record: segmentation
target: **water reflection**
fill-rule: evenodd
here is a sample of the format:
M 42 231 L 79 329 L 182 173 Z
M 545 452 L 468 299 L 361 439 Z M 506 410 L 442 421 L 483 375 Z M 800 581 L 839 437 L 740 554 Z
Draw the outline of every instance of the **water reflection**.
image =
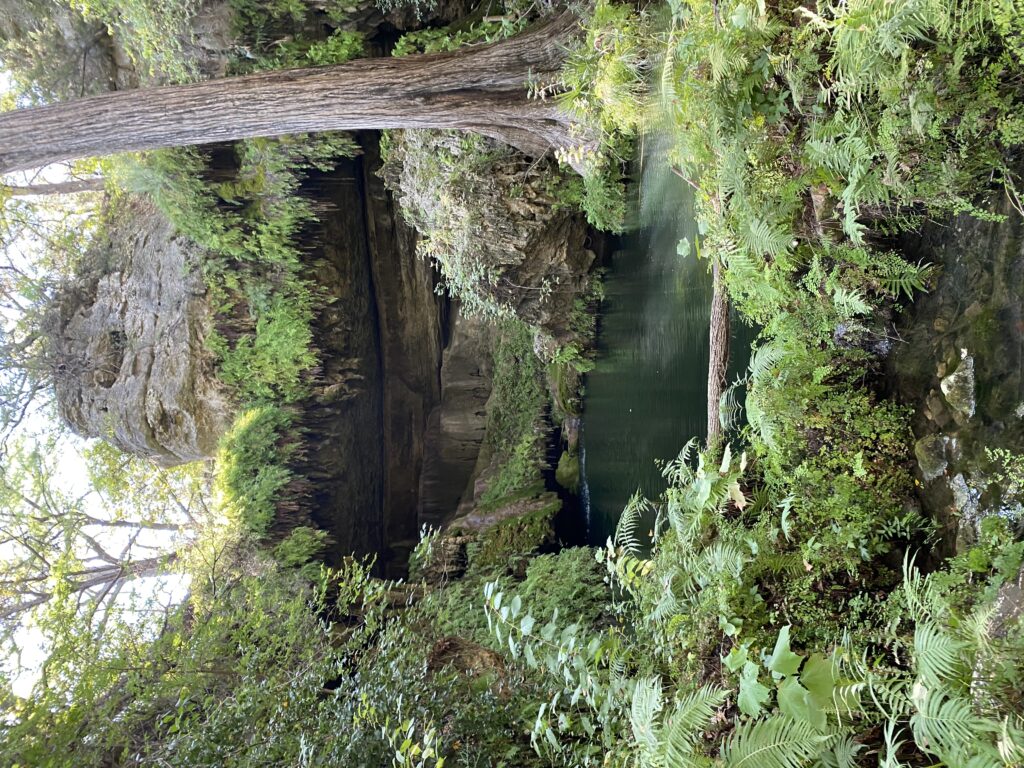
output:
M 639 228 L 624 239 L 622 249 L 612 257 L 606 281 L 606 299 L 603 303 L 595 369 L 587 376 L 584 406 L 583 465 L 590 542 L 600 544 L 612 532 L 624 505 L 635 489 L 654 496 L 665 488 L 655 460 L 673 459 L 691 436 L 703 439 L 706 425 L 706 387 L 708 356 L 708 330 L 712 285 L 707 263 L 696 258 L 697 233 L 691 187 L 672 172 L 660 146 L 648 140 L 638 187 Z M 751 335 L 750 330 L 733 322 L 733 358 L 745 358 Z M 676 250 L 683 239 L 691 245 L 682 255 Z

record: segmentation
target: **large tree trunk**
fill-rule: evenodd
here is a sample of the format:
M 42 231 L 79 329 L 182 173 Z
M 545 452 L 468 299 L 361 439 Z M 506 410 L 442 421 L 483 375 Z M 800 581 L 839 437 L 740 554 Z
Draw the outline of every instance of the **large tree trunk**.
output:
M 131 151 L 319 131 L 400 128 L 441 128 L 471 130 L 504 141 L 532 155 L 570 144 L 568 116 L 553 102 L 528 98 L 528 81 L 549 85 L 557 76 L 565 59 L 567 42 L 579 27 L 572 16 L 566 15 L 506 41 L 439 54 L 358 60 L 339 66 L 269 72 L 192 84 L 104 94 L 75 101 L 0 114 L 0 172 L 28 169 L 59 161 Z
M 13 197 L 61 195 L 74 194 L 93 191 L 102 191 L 106 183 L 102 177 L 91 177 L 82 179 L 72 179 L 67 181 L 7 187 L 7 192 Z

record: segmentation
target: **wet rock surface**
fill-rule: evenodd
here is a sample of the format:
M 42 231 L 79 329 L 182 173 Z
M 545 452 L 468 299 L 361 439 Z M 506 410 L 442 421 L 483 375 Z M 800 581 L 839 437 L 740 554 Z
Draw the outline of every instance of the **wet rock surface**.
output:
M 176 233 L 170 222 L 148 201 L 130 197 L 111 218 L 109 237 L 97 242 L 90 253 L 91 273 L 64 288 L 58 300 L 60 316 L 53 340 L 56 357 L 55 384 L 57 408 L 63 419 L 78 433 L 87 437 L 102 437 L 123 450 L 167 466 L 210 457 L 233 414 L 203 345 L 213 320 L 198 266 L 203 253 L 194 243 Z
M 946 552 L 961 550 L 975 541 L 979 521 L 989 514 L 1001 514 L 1015 523 L 1019 499 L 1002 483 L 994 482 L 998 469 L 989 451 L 1002 448 L 1015 454 L 1024 453 L 1024 219 L 1003 196 L 992 195 L 984 207 L 1005 219 L 1001 221 L 982 221 L 964 214 L 944 223 L 930 223 L 902 244 L 907 257 L 936 265 L 939 274 L 929 293 L 918 296 L 895 326 L 899 341 L 890 359 L 891 379 L 898 398 L 914 407 L 915 454 L 918 461 L 921 506 L 943 526 Z

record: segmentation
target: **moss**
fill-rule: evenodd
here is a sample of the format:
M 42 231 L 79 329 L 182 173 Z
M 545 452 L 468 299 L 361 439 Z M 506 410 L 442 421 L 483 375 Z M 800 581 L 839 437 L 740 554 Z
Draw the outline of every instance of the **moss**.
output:
M 555 475 L 558 484 L 575 495 L 579 492 L 580 482 L 580 463 L 579 456 L 568 451 L 563 451 L 559 459 Z
M 561 508 L 561 501 L 552 495 L 536 500 L 534 508 L 497 523 L 485 531 L 477 542 L 471 545 L 469 554 L 471 570 L 476 571 L 507 567 L 514 558 L 532 554 L 555 541 L 554 520 Z
M 530 328 L 519 322 L 510 322 L 504 326 L 493 352 L 494 362 L 492 393 L 487 406 L 486 447 L 493 452 L 494 464 L 498 467 L 481 499 L 482 504 L 492 507 L 504 504 L 510 499 L 525 492 L 533 496 L 542 485 L 540 469 L 544 456 L 542 423 L 547 396 L 543 381 L 541 365 L 533 350 L 533 337 Z

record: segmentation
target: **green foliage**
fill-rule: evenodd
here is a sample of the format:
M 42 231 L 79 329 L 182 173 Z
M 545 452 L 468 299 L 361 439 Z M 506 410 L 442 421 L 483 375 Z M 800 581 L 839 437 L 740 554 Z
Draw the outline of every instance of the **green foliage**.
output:
M 492 463 L 499 467 L 496 475 L 491 478 L 481 500 L 484 505 L 496 505 L 513 496 L 542 489 L 540 470 L 544 453 L 544 437 L 540 425 L 547 399 L 541 364 L 533 350 L 533 335 L 530 329 L 521 323 L 513 321 L 502 326 L 493 350 L 492 393 L 487 405 L 486 446 L 492 453 Z
M 646 92 L 647 46 L 643 20 L 631 6 L 604 0 L 599 0 L 589 12 L 584 23 L 586 36 L 568 57 L 557 84 L 537 83 L 533 87 L 536 98 L 547 99 L 554 94 L 578 122 L 581 140 L 577 146 L 559 151 L 558 158 L 582 173 L 581 183 L 576 186 L 574 198 L 592 225 L 601 230 L 622 232 L 628 220 L 622 166 L 632 158 L 634 138 L 642 128 Z
M 746 459 L 702 453 L 693 466 L 690 448 L 665 469 L 671 487 L 661 503 L 652 550 L 644 556 L 636 537 L 643 505 L 634 499 L 623 517 L 615 543 L 609 542 L 605 555 L 610 574 L 629 599 L 613 604 L 621 623 L 597 632 L 554 620 L 543 625 L 522 594 L 509 598 L 503 583 L 488 584 L 484 595 L 493 633 L 513 659 L 544 676 L 548 689 L 533 725 L 533 745 L 552 763 L 564 766 L 605 764 L 651 766 L 851 766 L 860 764 L 859 751 L 875 748 L 894 766 L 897 753 L 916 762 L 930 757 L 948 765 L 1016 765 L 1022 742 L 1017 666 L 1024 650 L 1024 626 L 1017 617 L 1008 625 L 993 625 L 992 591 L 974 589 L 967 601 L 950 586 L 963 582 L 953 573 L 924 576 L 908 563 L 890 602 L 897 620 L 864 625 L 849 620 L 829 641 L 807 625 L 761 625 L 768 615 L 756 608 L 758 592 L 784 601 L 785 582 L 803 567 L 798 556 L 791 570 L 786 558 L 814 534 L 779 522 L 779 506 L 747 500 Z M 817 596 L 829 611 L 842 611 L 835 597 Z
M 150 197 L 179 230 L 207 250 L 202 266 L 218 318 L 218 330 L 207 337 L 207 345 L 218 362 L 220 377 L 244 403 L 292 402 L 306 395 L 308 386 L 303 374 L 316 364 L 311 325 L 318 300 L 317 289 L 307 280 L 298 238 L 301 231 L 314 217 L 310 205 L 296 194 L 300 172 L 307 167 L 328 168 L 332 158 L 355 151 L 349 137 L 328 135 L 313 141 L 299 137 L 278 140 L 256 139 L 239 144 L 239 167 L 232 180 L 213 186 L 203 181 L 204 157 L 192 150 L 156 151 L 131 161 L 115 164 L 109 171 L 118 187 Z
M 747 383 L 749 436 L 768 488 L 820 534 L 805 541 L 802 554 L 807 563 L 823 556 L 853 572 L 899 543 L 927 534 L 927 524 L 902 506 L 911 489 L 908 413 L 881 396 L 882 359 L 888 346 L 886 324 L 894 304 L 929 286 L 932 268 L 868 246 L 882 236 L 917 226 L 922 216 L 975 210 L 969 200 L 989 181 L 1001 182 L 1015 195 L 1006 163 L 1018 143 L 1014 118 L 1020 110 L 1020 22 L 1007 2 L 940 3 L 924 0 L 902 3 L 868 0 L 789 11 L 758 1 L 672 3 L 673 23 L 662 39 L 665 55 L 658 80 L 661 111 L 677 138 L 670 160 L 697 188 L 702 254 L 721 264 L 730 297 L 741 312 L 764 328 Z
M 362 32 L 336 28 L 324 39 L 311 39 L 307 34 L 298 34 L 310 10 L 308 4 L 294 0 L 276 0 L 272 2 L 254 2 L 250 0 L 231 0 L 235 33 L 239 40 L 245 41 L 244 56 L 236 56 L 232 62 L 232 70 L 237 73 L 266 70 L 342 64 L 366 55 L 366 37 Z M 351 5 L 324 1 L 320 6 L 334 25 L 347 20 Z
M 144 81 L 171 82 L 188 82 L 197 78 L 196 64 L 187 52 L 194 39 L 192 23 L 202 4 L 197 0 L 81 0 L 70 0 L 70 6 L 87 20 L 102 22 L 124 47 L 134 67 Z
M 257 540 L 264 539 L 270 534 L 280 496 L 293 476 L 287 464 L 294 450 L 294 445 L 284 443 L 282 436 L 291 425 L 291 416 L 282 409 L 271 406 L 262 406 L 242 412 L 222 440 L 217 456 L 214 489 L 217 505 L 229 518 L 236 521 Z
M 436 53 L 454 50 L 468 45 L 494 42 L 514 34 L 522 29 L 525 19 L 515 22 L 503 16 L 500 20 L 485 20 L 465 26 L 456 26 L 440 28 L 427 28 L 405 33 L 396 43 L 392 51 L 392 56 L 404 56 L 416 53 Z
M 274 560 L 284 568 L 297 568 L 307 578 L 314 581 L 321 567 L 319 561 L 328 545 L 328 534 L 324 531 L 306 526 L 293 528 L 284 539 L 273 548 L 272 553 Z

